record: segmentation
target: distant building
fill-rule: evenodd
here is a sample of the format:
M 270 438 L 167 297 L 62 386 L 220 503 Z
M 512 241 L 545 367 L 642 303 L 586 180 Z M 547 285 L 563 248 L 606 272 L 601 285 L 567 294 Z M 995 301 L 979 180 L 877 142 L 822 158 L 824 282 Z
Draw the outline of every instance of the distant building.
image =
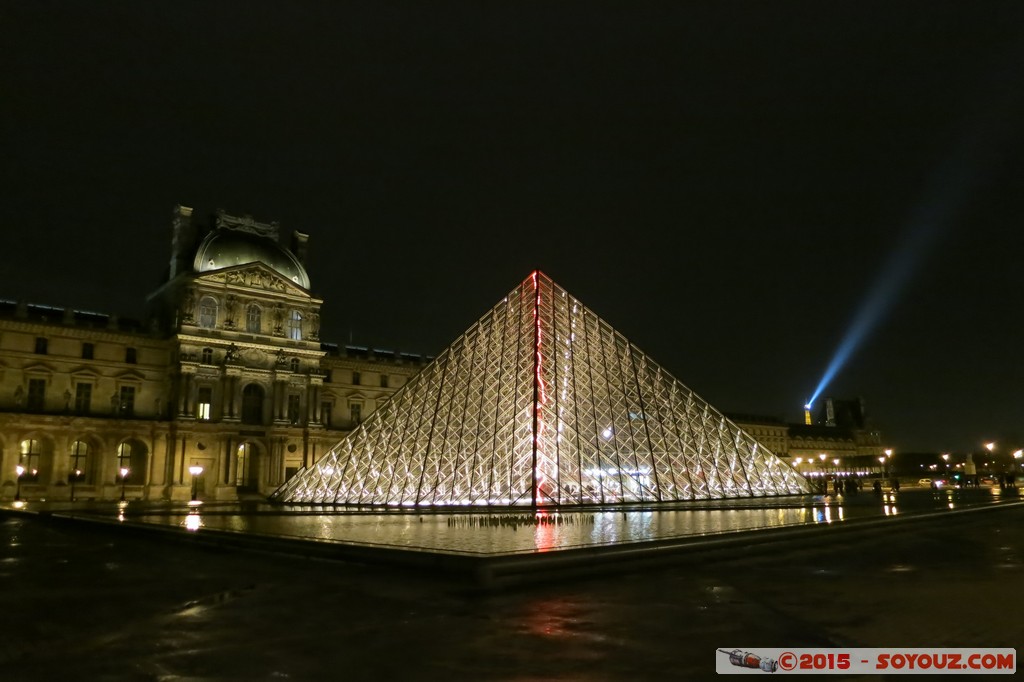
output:
M 170 264 L 165 282 L 148 297 L 146 321 L 125 320 L 113 315 L 0 300 L 0 497 L 38 499 L 116 499 L 188 499 L 194 486 L 201 499 L 233 500 L 248 493 L 264 496 L 278 487 L 291 473 L 314 462 L 422 367 L 425 357 L 321 342 L 320 308 L 323 301 L 313 295 L 305 264 L 307 234 L 292 232 L 288 246 L 282 245 L 278 225 L 218 212 L 207 226 L 194 222 L 191 208 L 178 206 L 173 214 Z M 188 468 L 201 465 L 202 473 L 194 480 Z
M 860 475 L 881 473 L 886 467 L 879 459 L 884 456 L 881 434 L 869 424 L 863 399 L 838 399 L 830 397 L 821 402 L 816 416 L 811 419 L 812 423 L 786 423 L 778 418 L 754 415 L 728 414 L 729 418 L 802 473 L 811 477 L 838 473 L 844 475 Z

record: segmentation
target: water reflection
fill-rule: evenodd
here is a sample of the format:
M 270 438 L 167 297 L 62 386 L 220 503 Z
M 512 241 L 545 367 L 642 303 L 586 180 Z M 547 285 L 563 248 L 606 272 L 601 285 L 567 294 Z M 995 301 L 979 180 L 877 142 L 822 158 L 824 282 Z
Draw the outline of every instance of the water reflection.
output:
M 189 512 L 184 521 L 183 524 L 188 531 L 198 531 L 204 524 L 198 510 L 194 510 Z
M 181 525 L 192 531 L 200 528 L 354 543 L 472 554 L 547 552 L 566 548 L 684 538 L 776 527 L 815 524 L 837 524 L 860 519 L 893 517 L 899 514 L 957 510 L 992 499 L 989 492 L 950 490 L 933 497 L 928 491 L 887 492 L 881 495 L 850 497 L 838 504 L 836 498 L 812 497 L 770 501 L 757 500 L 688 507 L 559 511 L 550 510 L 538 512 L 506 510 L 489 514 L 481 510 L 452 511 L 433 513 L 422 511 L 358 511 L 306 505 L 302 507 L 261 506 L 257 513 L 207 505 L 200 516 L 198 507 L 188 509 L 188 513 L 138 516 L 132 519 L 150 523 Z

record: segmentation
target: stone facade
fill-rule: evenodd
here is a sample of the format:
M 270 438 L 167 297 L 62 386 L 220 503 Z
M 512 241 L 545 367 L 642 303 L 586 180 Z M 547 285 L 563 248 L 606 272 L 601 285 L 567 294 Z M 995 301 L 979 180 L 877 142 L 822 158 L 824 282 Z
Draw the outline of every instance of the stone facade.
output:
M 279 226 L 219 212 L 207 227 L 194 224 L 191 208 L 177 207 L 173 215 L 171 261 L 166 282 L 148 298 L 145 324 L 98 313 L 0 301 L 0 497 L 31 499 L 182 499 L 233 500 L 247 494 L 266 496 L 302 466 L 309 466 L 420 369 L 427 359 L 411 355 L 320 342 L 320 299 L 312 295 L 304 265 L 307 235 L 293 232 L 290 249 L 280 245 Z M 193 477 L 189 468 L 200 466 L 203 473 Z

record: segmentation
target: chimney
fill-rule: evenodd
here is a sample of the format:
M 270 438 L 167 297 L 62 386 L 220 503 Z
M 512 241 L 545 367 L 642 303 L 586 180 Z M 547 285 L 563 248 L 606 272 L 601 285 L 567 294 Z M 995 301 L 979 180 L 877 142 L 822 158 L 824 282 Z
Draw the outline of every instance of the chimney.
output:
M 304 267 L 306 266 L 308 234 L 302 233 L 298 231 L 293 231 L 292 236 L 291 251 L 297 258 Z
M 174 279 L 178 274 L 191 270 L 191 252 L 195 245 L 196 230 L 192 220 L 193 208 L 179 205 L 173 210 L 172 227 L 172 251 L 170 265 L 169 279 Z

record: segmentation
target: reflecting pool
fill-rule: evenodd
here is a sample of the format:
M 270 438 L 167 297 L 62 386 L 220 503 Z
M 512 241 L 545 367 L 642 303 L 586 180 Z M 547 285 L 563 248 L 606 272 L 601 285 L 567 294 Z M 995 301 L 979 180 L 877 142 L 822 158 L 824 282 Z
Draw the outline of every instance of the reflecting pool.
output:
M 880 494 L 862 492 L 848 497 L 814 496 L 708 502 L 657 507 L 528 512 L 447 511 L 443 512 L 339 510 L 328 506 L 301 506 L 200 504 L 163 508 L 141 506 L 136 510 L 121 511 L 121 517 L 137 523 L 178 526 L 198 533 L 206 529 L 323 541 L 473 555 L 536 553 L 579 547 L 710 536 L 741 531 L 815 524 L 841 524 L 853 521 L 935 513 L 947 513 L 992 504 L 1021 503 L 1018 490 L 953 490 L 917 490 Z

